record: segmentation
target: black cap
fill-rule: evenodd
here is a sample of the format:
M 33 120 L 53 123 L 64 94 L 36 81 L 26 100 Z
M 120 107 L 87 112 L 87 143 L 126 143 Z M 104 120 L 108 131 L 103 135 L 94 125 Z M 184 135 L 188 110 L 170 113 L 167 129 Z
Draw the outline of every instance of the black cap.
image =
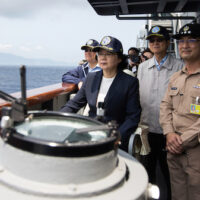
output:
M 94 40 L 95 39 L 91 39 L 87 41 L 86 44 L 81 47 L 81 50 L 85 50 L 87 48 L 91 48 L 92 49 L 97 46 L 99 46 L 99 45 L 98 41 Z
M 191 36 L 197 38 L 195 37 L 200 37 L 200 24 L 194 23 L 196 24 L 188 24 L 184 25 L 181 29 L 180 27 L 179 33 L 176 34 L 172 36 L 175 39 L 179 39 L 183 36 Z
M 152 27 L 151 28 L 149 32 L 148 31 L 148 36 L 146 38 L 148 41 L 151 37 L 155 36 L 165 38 L 167 40 L 171 39 L 170 38 L 168 30 L 164 27 L 162 26 L 157 25 Z
M 100 43 L 100 45 L 94 48 L 94 51 L 98 51 L 97 52 L 101 49 L 104 49 L 110 52 L 115 53 L 122 53 L 123 55 L 123 50 L 122 43 L 117 39 L 111 36 L 107 36 L 103 37 Z

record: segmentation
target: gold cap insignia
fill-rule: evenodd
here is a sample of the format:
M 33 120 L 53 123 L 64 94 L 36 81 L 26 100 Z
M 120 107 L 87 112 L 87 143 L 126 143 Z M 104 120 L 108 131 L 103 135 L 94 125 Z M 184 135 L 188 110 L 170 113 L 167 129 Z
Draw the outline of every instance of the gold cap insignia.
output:
M 189 30 L 189 26 L 185 26 L 183 30 L 185 31 L 183 32 L 187 32 Z
M 111 40 L 112 39 L 108 36 L 105 36 L 101 41 L 101 45 L 105 46 L 109 44 L 110 44 Z
M 87 45 L 92 45 L 93 44 L 93 40 L 89 40 L 86 44 Z

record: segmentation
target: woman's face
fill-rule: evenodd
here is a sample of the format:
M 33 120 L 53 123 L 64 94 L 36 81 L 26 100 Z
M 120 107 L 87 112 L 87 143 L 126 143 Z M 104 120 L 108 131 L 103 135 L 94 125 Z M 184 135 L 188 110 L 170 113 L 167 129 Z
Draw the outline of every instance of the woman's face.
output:
M 153 54 L 150 52 L 144 52 L 141 56 L 141 58 L 142 62 L 143 62 L 153 57 Z
M 150 52 L 145 52 L 143 55 L 147 57 L 149 59 L 153 57 L 153 54 Z
M 101 49 L 98 54 L 98 62 L 100 66 L 102 69 L 103 70 L 116 70 L 118 66 L 118 65 L 121 61 L 121 60 L 116 53 L 112 53 L 106 50 L 102 49 Z

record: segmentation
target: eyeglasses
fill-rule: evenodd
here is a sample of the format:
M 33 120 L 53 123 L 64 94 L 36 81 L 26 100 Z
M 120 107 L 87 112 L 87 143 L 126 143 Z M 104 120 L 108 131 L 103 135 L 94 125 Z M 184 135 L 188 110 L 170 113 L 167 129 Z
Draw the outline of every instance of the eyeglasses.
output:
M 164 41 L 166 39 L 162 38 L 158 38 L 156 39 L 149 39 L 149 41 L 150 43 L 159 42 L 159 43 Z
M 102 54 L 104 53 L 98 53 L 97 55 L 100 57 L 106 56 L 104 57 L 110 57 L 117 54 L 113 53 L 108 53 Z
M 180 45 L 185 44 L 183 43 L 194 44 L 198 41 L 200 41 L 200 39 L 189 39 L 185 40 L 183 39 L 179 39 L 181 40 L 177 40 L 177 43 Z
M 91 49 L 85 49 L 85 52 L 93 52 L 93 50 Z

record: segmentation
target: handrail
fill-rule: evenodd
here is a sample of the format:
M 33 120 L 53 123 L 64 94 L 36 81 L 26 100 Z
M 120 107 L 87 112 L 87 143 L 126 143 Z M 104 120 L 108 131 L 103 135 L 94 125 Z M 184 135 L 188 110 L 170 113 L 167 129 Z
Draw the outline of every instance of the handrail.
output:
M 75 84 L 65 83 L 59 83 L 57 84 L 49 85 L 47 86 L 29 90 L 27 90 L 27 105 L 28 107 L 31 106 L 50 100 L 59 95 L 69 93 L 77 90 L 77 86 Z M 9 106 L 12 104 L 9 102 L 7 102 L 1 99 L 0 100 L 0 109 L 5 106 Z M 20 98 L 21 96 L 21 92 L 15 92 L 17 93 L 12 93 L 11 95 L 17 98 Z

